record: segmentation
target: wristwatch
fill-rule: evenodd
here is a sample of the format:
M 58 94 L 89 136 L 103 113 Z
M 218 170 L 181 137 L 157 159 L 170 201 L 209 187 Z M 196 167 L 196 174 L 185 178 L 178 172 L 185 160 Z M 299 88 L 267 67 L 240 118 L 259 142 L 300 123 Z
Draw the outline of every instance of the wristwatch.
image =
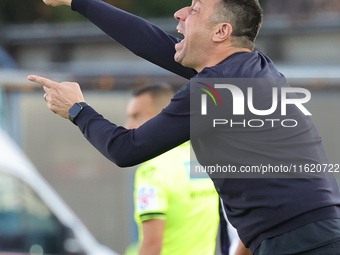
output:
M 75 121 L 77 117 L 83 109 L 84 107 L 88 105 L 86 102 L 82 102 L 78 103 L 75 103 L 70 109 L 68 113 L 69 113 L 69 120 L 73 123 L 75 124 Z

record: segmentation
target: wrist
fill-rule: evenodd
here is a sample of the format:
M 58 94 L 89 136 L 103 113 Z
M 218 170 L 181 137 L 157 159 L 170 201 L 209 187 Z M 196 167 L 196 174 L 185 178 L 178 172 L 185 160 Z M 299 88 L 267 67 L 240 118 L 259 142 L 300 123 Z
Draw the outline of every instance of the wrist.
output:
M 80 114 L 84 107 L 88 106 L 89 105 L 85 102 L 78 102 L 80 103 L 75 103 L 70 109 L 68 112 L 68 117 L 70 121 L 74 124 L 76 124 L 76 120 L 79 114 Z

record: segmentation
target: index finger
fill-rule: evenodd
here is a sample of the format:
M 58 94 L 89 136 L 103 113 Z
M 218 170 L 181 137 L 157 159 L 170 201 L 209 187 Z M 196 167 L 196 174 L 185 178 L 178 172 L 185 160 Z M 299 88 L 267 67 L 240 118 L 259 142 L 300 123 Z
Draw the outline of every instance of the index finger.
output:
M 40 76 L 34 75 L 30 75 L 26 78 L 30 81 L 38 83 L 43 86 L 48 87 L 46 88 L 50 88 L 55 84 L 56 84 L 58 83 L 51 80 Z

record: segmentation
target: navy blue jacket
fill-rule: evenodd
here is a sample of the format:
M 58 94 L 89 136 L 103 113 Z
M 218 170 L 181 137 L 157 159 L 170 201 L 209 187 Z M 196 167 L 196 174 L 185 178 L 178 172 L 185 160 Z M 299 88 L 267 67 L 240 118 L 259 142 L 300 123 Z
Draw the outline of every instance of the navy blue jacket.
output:
M 190 82 L 176 94 L 169 105 L 157 116 L 135 130 L 128 130 L 111 123 L 100 115 L 92 107 L 85 107 L 77 119 L 77 124 L 84 135 L 103 155 L 121 167 L 136 165 L 161 154 L 190 139 L 198 159 L 203 166 L 215 162 L 238 166 L 260 164 L 286 165 L 293 164 L 324 164 L 328 163 L 321 141 L 313 122 L 298 109 L 293 107 L 287 112 L 287 119 L 296 119 L 299 124 L 297 128 L 265 128 L 254 129 L 238 127 L 233 129 L 221 128 L 212 129 L 210 125 L 203 124 L 190 128 L 190 120 L 197 112 L 190 111 Z M 247 179 L 217 178 L 211 176 L 224 203 L 229 220 L 236 228 L 243 243 L 253 251 L 264 239 L 278 235 L 310 223 L 325 219 L 340 218 L 340 196 L 338 187 L 334 178 L 259 178 Z M 283 86 L 288 86 L 282 74 L 278 72 L 270 59 L 260 52 L 246 52 L 233 54 L 218 65 L 204 69 L 198 74 L 192 69 L 184 67 L 174 61 L 173 57 L 175 52 L 174 46 L 179 40 L 146 21 L 98 0 L 72 0 L 72 9 L 83 15 L 117 41 L 139 56 L 177 74 L 186 78 L 271 78 L 284 79 Z M 256 98 L 266 106 L 268 99 L 268 87 L 262 85 L 257 92 Z M 279 113 L 277 110 L 272 117 L 277 118 Z M 252 117 L 248 111 L 244 118 Z M 276 87 L 277 83 L 269 86 Z

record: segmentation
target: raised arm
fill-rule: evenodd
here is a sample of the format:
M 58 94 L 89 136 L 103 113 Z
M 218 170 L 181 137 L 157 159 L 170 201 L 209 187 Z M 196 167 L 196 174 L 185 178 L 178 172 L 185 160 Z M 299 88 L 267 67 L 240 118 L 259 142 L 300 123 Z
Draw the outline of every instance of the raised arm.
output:
M 157 156 L 181 144 L 190 139 L 190 117 L 189 90 L 176 93 L 169 106 L 164 109 L 161 113 L 138 128 L 129 130 L 114 124 L 105 119 L 92 108 L 88 106 L 83 107 L 76 119 L 75 123 L 91 144 L 107 158 L 122 167 L 132 166 L 141 163 Z M 76 103 L 85 102 L 82 92 L 78 83 L 70 82 L 65 82 L 59 83 L 39 76 L 29 75 L 28 80 L 41 84 L 46 94 L 45 99 L 50 110 L 64 118 L 68 118 L 70 108 Z
M 165 32 L 153 24 L 139 17 L 119 9 L 100 0 L 44 0 L 45 3 L 52 6 L 66 5 L 71 6 L 72 10 L 76 11 L 85 17 L 112 38 L 135 54 L 163 68 L 188 79 L 192 78 L 197 72 L 191 68 L 187 68 L 178 63 L 174 60 L 175 48 L 175 44 L 181 40 Z
M 160 114 L 148 121 L 138 128 L 129 130 L 114 124 L 105 119 L 89 106 L 85 107 L 83 111 L 78 115 L 76 124 L 90 143 L 107 158 L 122 168 L 139 164 L 155 157 L 181 144 L 190 139 L 190 105 L 186 93 L 178 93 L 174 98 L 168 107 L 165 108 Z

